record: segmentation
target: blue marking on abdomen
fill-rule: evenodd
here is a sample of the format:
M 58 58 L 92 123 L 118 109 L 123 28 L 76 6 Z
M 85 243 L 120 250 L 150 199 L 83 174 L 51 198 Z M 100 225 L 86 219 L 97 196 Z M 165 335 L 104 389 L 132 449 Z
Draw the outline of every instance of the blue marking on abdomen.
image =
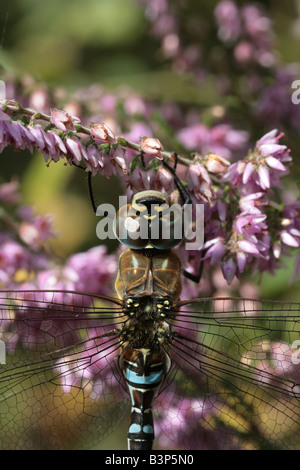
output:
M 152 434 L 154 430 L 153 431 L 153 426 L 149 425 L 145 425 L 144 427 L 143 425 L 143 432 L 146 433 Z
M 144 385 L 156 383 L 156 382 L 160 382 L 162 377 L 162 371 L 154 372 L 148 375 L 138 375 L 130 369 L 126 369 L 126 379 L 132 383 L 134 383 Z
M 140 433 L 141 429 L 141 425 L 133 423 L 133 424 L 130 425 L 129 430 L 130 433 Z

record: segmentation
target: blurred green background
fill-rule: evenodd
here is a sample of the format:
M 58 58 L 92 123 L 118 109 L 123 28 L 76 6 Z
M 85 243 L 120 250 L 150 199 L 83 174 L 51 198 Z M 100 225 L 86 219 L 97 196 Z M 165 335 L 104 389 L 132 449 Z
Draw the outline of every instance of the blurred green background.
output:
M 71 91 L 97 82 L 112 92 L 126 85 L 147 97 L 154 97 L 161 101 L 177 101 L 189 105 L 193 103 L 201 106 L 218 104 L 221 99 L 208 85 L 199 87 L 188 78 L 175 75 L 159 53 L 159 41 L 149 34 L 149 26 L 144 17 L 143 8 L 133 0 L 56 0 L 50 2 L 42 0 L 0 0 L 0 64 L 4 71 L 17 76 L 32 75 L 37 81 L 46 83 L 50 87 L 64 86 Z M 85 174 L 77 169 L 58 164 L 45 165 L 42 155 L 32 155 L 25 151 L 16 153 L 7 148 L 0 157 L 0 181 L 8 181 L 13 175 L 20 179 L 24 202 L 33 204 L 39 212 L 54 214 L 56 222 L 55 227 L 59 235 L 54 244 L 57 253 L 63 258 L 78 251 L 86 249 L 98 243 L 95 231 L 97 221 L 90 206 Z M 294 1 L 270 0 L 260 3 L 266 6 L 272 17 L 277 38 L 276 45 L 284 63 L 299 62 L 300 29 L 295 20 L 299 14 L 300 2 Z M 293 269 L 293 259 L 284 260 L 288 268 L 277 271 L 276 276 L 264 275 L 261 286 L 263 297 L 300 300 L 299 285 L 290 286 L 290 281 Z M 99 191 L 105 201 L 115 203 L 122 190 L 121 185 L 113 178 L 109 180 L 103 177 L 99 183 Z M 210 0 L 188 2 L 204 18 L 213 14 L 213 6 L 218 2 Z M 117 439 L 117 444 L 105 440 L 103 448 L 114 446 L 126 448 L 125 436 L 127 420 Z M 116 250 L 117 245 L 113 242 L 109 247 L 110 251 Z M 292 148 L 292 155 L 299 153 L 299 149 Z M 258 276 L 255 282 L 261 282 Z M 297 186 L 297 181 L 290 184 Z

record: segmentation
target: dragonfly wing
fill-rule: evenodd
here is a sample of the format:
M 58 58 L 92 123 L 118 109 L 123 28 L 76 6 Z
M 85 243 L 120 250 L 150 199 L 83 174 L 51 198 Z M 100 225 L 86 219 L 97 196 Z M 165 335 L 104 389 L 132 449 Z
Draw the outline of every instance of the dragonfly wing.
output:
M 118 332 L 123 318 L 123 311 L 121 303 L 114 299 L 71 292 L 48 292 L 26 291 L 26 292 L 0 292 L 0 338 L 5 347 L 5 358 L 0 366 L 0 441 L 3 449 L 57 449 L 90 447 L 93 443 L 106 436 L 116 425 L 127 408 L 128 398 L 118 364 L 119 348 Z
M 247 448 L 251 449 L 278 448 L 298 448 L 300 444 L 299 434 L 300 398 L 300 371 L 292 345 L 300 338 L 299 304 L 295 303 L 252 301 L 247 299 L 195 299 L 189 302 L 179 302 L 169 317 L 172 327 L 173 337 L 166 349 L 170 357 L 172 365 L 157 401 L 159 440 L 164 447 L 172 444 L 167 440 L 170 436 L 178 448 L 201 449 Z

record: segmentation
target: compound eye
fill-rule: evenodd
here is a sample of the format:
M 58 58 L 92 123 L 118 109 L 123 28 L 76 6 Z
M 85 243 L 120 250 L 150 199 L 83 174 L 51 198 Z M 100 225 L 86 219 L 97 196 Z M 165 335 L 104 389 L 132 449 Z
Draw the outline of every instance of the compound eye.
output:
M 145 210 L 147 213 L 147 208 L 141 206 L 139 211 L 134 210 L 130 204 L 127 204 L 120 209 L 117 214 L 114 220 L 113 224 L 113 228 L 115 235 L 120 242 L 126 246 L 132 249 L 141 249 L 145 248 L 148 244 L 148 240 L 147 236 L 148 230 L 145 235 L 144 227 L 145 223 L 142 214 Z
M 158 205 L 153 205 L 153 209 L 154 216 L 157 215 L 160 217 L 163 217 L 168 211 L 170 207 L 170 205 L 166 203 Z
M 159 236 L 155 240 L 152 234 L 153 234 L 153 229 L 151 232 L 151 242 L 154 248 L 161 249 L 169 249 L 179 244 L 183 240 L 184 236 L 184 220 L 182 207 L 179 205 L 172 205 L 171 207 L 167 207 L 160 213 L 159 222 Z

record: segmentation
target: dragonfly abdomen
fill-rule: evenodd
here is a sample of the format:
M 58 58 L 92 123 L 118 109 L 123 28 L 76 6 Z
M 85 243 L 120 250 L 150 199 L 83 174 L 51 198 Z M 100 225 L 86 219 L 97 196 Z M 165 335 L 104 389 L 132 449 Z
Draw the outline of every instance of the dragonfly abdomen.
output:
M 154 432 L 152 406 L 156 391 L 163 378 L 165 369 L 165 359 L 163 354 L 159 352 L 154 353 L 147 349 L 140 348 L 140 349 L 127 348 L 124 352 L 123 359 L 123 371 L 131 398 L 132 407 L 131 408 L 131 415 L 128 434 L 128 446 L 129 450 L 151 450 L 154 438 Z

